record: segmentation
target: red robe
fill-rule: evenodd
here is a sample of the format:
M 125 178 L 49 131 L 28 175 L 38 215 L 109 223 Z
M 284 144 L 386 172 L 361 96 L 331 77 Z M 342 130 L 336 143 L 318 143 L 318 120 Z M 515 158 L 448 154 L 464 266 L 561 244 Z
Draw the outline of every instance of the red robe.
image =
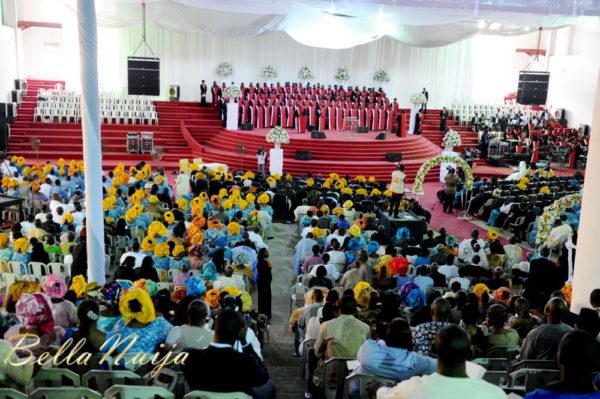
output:
M 373 121 L 372 109 L 370 108 L 366 110 L 366 125 L 368 129 L 369 130 L 373 130 L 372 127 L 372 119 Z
M 264 117 L 265 121 L 264 128 L 268 128 L 272 127 L 271 122 L 271 106 L 264 106 L 265 111 L 264 113 Z
M 328 130 L 332 130 L 336 129 L 336 108 L 332 106 L 328 106 L 330 107 L 327 107 L 328 117 Z
M 321 115 L 320 116 L 318 119 L 318 129 L 319 131 L 323 131 L 325 130 L 326 118 L 326 108 L 322 107 L 324 108 L 320 108 Z
M 218 103 L 218 94 L 219 86 L 215 84 L 211 87 L 212 99 L 212 105 L 215 107 L 217 107 Z
M 286 127 L 294 127 L 294 107 L 290 105 L 289 105 L 287 106 L 286 107 L 286 112 L 287 116 L 286 123 Z
M 254 126 L 256 126 L 256 113 L 255 108 L 253 105 L 249 105 L 248 108 L 249 113 L 250 115 L 250 119 L 249 123 L 250 123 Z
M 280 126 L 285 128 L 286 124 L 287 117 L 286 112 L 286 106 L 282 105 L 279 106 L 280 118 Z
M 538 139 L 534 139 L 533 142 L 532 146 L 533 146 L 531 159 L 531 163 L 537 163 L 539 160 L 539 141 Z
M 389 132 L 393 131 L 392 130 L 393 122 L 393 111 L 389 108 L 385 110 L 386 120 L 386 126 L 385 130 Z
M 262 105 L 258 105 L 257 108 L 256 112 L 257 116 L 257 128 L 259 129 L 264 128 L 264 108 Z
M 379 130 L 379 110 L 375 108 L 372 109 L 373 119 L 373 130 Z
M 344 110 L 341 105 L 335 107 L 336 121 L 335 129 L 338 130 L 343 130 L 343 124 Z
M 278 107 L 275 105 L 271 105 L 271 113 L 270 126 L 268 127 L 273 127 L 277 125 L 277 115 Z
M 317 124 L 316 111 L 316 107 L 313 105 L 309 105 L 308 107 L 309 111 L 308 120 L 308 125 L 311 126 L 316 126 Z
M 242 112 L 242 116 L 241 123 L 247 123 L 248 119 L 248 109 L 247 104 L 243 103 L 241 103 Z
M 385 116 L 385 109 L 378 107 L 376 111 L 379 121 L 379 126 L 378 130 L 382 131 L 386 130 Z
M 299 108 L 300 115 L 299 119 L 300 125 L 300 132 L 302 133 L 306 132 L 308 123 L 308 116 L 304 114 L 307 109 L 306 105 Z

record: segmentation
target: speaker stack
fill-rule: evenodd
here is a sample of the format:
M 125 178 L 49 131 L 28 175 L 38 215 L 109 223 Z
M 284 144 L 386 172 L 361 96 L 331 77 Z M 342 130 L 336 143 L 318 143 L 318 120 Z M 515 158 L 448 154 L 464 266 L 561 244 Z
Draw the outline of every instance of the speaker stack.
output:
M 9 134 L 10 128 L 5 117 L 6 116 L 0 115 L 0 153 L 4 153 L 7 151 L 8 147 Z
M 141 57 L 128 57 L 128 95 L 145 95 L 156 96 L 160 95 L 160 62 L 159 58 Z
M 524 105 L 542 105 L 546 103 L 550 74 L 549 72 L 521 71 L 519 74 L 519 79 L 517 97 L 517 103 Z

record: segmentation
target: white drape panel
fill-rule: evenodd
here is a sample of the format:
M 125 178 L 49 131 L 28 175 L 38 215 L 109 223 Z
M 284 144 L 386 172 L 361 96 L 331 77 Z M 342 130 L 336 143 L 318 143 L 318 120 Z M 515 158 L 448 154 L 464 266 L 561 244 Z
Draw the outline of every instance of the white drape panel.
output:
M 449 103 L 452 99 L 470 97 L 473 62 L 473 42 L 469 40 L 447 46 L 435 48 L 417 48 L 405 45 L 388 38 L 384 38 L 366 45 L 344 50 L 320 49 L 301 45 L 282 32 L 276 32 L 258 37 L 221 38 L 197 33 L 186 34 L 155 28 L 147 30 L 147 39 L 154 52 L 161 60 L 161 93 L 166 94 L 169 83 L 181 85 L 181 100 L 199 100 L 199 84 L 203 78 L 210 84 L 213 80 L 222 81 L 216 74 L 216 66 L 223 61 L 231 62 L 235 73 L 225 81 L 246 82 L 266 81 L 260 78 L 260 69 L 268 63 L 278 68 L 278 78 L 272 81 L 298 81 L 298 72 L 301 66 L 306 65 L 315 73 L 314 83 L 335 84 L 334 76 L 338 67 L 347 67 L 351 75 L 350 80 L 344 84 L 378 86 L 372 79 L 374 72 L 380 67 L 386 70 L 392 79 L 382 86 L 403 105 L 408 105 L 409 95 L 426 87 L 432 93 L 431 106 Z M 100 29 L 100 85 L 106 90 L 123 91 L 126 86 L 126 57 L 132 53 L 140 42 L 141 29 Z

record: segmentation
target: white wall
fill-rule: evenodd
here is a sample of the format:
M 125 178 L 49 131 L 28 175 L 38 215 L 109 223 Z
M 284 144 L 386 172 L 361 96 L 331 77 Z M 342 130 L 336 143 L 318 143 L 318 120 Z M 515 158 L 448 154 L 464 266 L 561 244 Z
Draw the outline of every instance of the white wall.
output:
M 31 27 L 21 31 L 22 54 L 23 60 L 23 76 L 27 78 L 42 79 L 62 79 L 67 72 L 65 67 L 70 60 L 65 59 L 62 42 L 63 30 L 54 28 Z
M 600 67 L 600 32 L 592 32 L 577 28 L 564 28 L 557 31 L 554 43 L 553 54 L 549 58 L 549 70 L 551 74 L 549 87 L 547 104 L 555 108 L 565 108 L 569 126 L 577 127 L 581 124 L 591 125 L 598 74 Z
M 17 68 L 17 57 L 15 41 L 15 29 L 7 26 L 0 26 L 0 102 L 5 102 L 9 100 L 10 96 L 10 91 L 14 89 L 14 79 L 18 77 Z

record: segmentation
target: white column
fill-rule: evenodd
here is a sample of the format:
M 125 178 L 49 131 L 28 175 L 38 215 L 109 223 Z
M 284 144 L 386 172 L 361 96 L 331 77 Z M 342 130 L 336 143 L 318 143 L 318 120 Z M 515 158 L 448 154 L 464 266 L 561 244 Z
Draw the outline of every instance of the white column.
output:
M 239 104 L 234 102 L 230 102 L 226 104 L 227 110 L 227 114 L 226 129 L 229 130 L 238 130 L 239 106 Z
M 408 133 L 410 135 L 414 134 L 415 124 L 415 116 L 418 112 L 419 108 L 418 105 L 412 104 L 411 103 L 411 108 L 409 124 Z
M 101 148 L 99 94 L 97 58 L 97 31 L 95 7 L 95 0 L 77 0 L 77 6 L 78 14 L 82 96 L 81 100 L 83 141 L 83 151 L 85 174 L 85 192 L 88 276 L 88 282 L 105 283 L 105 258 L 102 183 L 102 157 Z
M 577 314 L 582 307 L 590 307 L 589 298 L 590 292 L 596 288 L 600 288 L 600 268 L 597 261 L 598 238 L 600 237 L 600 207 L 597 202 L 600 195 L 600 143 L 598 139 L 600 135 L 600 72 L 596 84 L 596 94 L 591 133 L 594 139 L 590 140 L 583 193 L 581 218 L 578 230 L 578 236 L 573 283 L 573 290 L 571 310 Z

